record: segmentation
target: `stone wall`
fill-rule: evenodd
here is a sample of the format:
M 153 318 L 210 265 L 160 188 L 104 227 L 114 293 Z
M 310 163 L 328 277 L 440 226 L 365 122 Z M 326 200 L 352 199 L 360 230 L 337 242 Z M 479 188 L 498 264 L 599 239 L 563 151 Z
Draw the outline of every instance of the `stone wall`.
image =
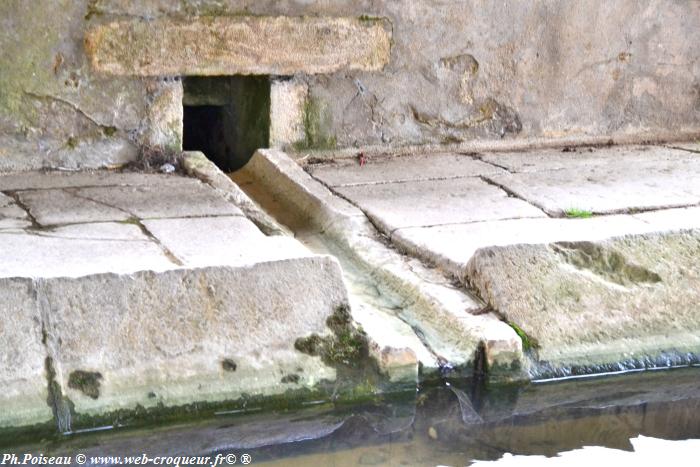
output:
M 373 0 L 312 2 L 305 0 L 155 0 L 141 3 L 124 0 L 4 0 L 0 6 L 0 171 L 41 167 L 83 167 L 119 164 L 133 158 L 143 143 L 180 147 L 182 82 L 173 78 L 113 76 L 94 72 L 83 50 L 86 30 L 109 21 L 148 20 L 160 17 L 295 15 L 389 19 L 392 33 L 391 58 L 382 71 L 338 71 L 328 74 L 296 76 L 297 81 L 307 85 L 305 146 L 348 147 L 363 145 L 398 145 L 486 140 L 606 136 L 681 136 L 700 132 L 700 2 L 681 0 L 581 0 L 546 0 L 493 2 L 485 0 Z

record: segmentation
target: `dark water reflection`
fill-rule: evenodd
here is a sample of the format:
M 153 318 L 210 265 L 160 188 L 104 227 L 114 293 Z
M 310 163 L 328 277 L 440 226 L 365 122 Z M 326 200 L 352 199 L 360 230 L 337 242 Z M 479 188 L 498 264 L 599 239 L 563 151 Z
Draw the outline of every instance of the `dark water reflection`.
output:
M 36 452 L 99 455 L 183 455 L 229 453 L 250 455 L 255 465 L 468 465 L 472 460 L 497 460 L 505 453 L 553 456 L 563 451 L 594 445 L 631 451 L 630 439 L 640 435 L 671 440 L 700 438 L 700 367 L 680 370 L 647 372 L 580 380 L 493 387 L 454 382 L 423 388 L 414 397 L 351 408 L 318 407 L 293 413 L 254 414 L 222 417 L 201 423 L 137 431 L 116 431 L 77 436 L 53 444 L 28 448 Z

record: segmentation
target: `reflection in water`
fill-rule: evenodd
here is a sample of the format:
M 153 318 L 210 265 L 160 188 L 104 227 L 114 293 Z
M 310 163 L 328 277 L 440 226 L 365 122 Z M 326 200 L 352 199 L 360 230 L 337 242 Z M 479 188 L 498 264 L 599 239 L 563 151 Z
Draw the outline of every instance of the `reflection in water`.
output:
M 467 465 L 475 461 L 499 461 L 494 465 L 544 465 L 541 458 L 520 456 L 553 456 L 570 451 L 547 462 L 583 459 L 590 465 L 600 455 L 607 465 L 619 458 L 629 462 L 633 448 L 647 453 L 658 441 L 647 437 L 669 440 L 700 439 L 700 368 L 658 371 L 583 380 L 488 387 L 453 381 L 422 389 L 408 400 L 386 400 L 364 407 L 320 407 L 298 412 L 228 416 L 191 425 L 84 435 L 57 442 L 15 450 L 61 454 L 114 455 L 201 455 L 221 453 L 251 454 L 255 465 Z M 698 441 L 686 441 L 679 446 L 664 444 L 658 449 L 698 449 Z

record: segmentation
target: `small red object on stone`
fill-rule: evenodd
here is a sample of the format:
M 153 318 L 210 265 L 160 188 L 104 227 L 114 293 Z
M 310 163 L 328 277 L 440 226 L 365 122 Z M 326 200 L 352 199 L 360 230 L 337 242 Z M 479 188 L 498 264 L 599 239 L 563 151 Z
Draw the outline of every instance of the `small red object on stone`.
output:
M 358 156 L 359 165 L 362 167 L 366 164 L 367 160 L 364 154 L 364 153 L 360 152 Z

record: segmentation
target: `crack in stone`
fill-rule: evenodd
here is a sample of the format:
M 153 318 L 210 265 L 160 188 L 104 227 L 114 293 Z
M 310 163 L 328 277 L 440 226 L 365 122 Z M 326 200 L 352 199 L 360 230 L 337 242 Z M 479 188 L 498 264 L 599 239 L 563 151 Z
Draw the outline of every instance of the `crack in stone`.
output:
M 505 166 L 501 165 L 491 161 L 485 160 L 483 155 L 478 153 L 471 153 L 466 155 L 471 157 L 474 159 L 497 168 L 499 168 L 508 172 L 509 173 L 513 174 L 518 173 Z
M 53 101 L 60 103 L 69 107 L 73 110 L 81 115 L 103 131 L 114 128 L 114 125 L 106 125 L 101 123 L 81 109 L 80 109 L 78 105 L 66 99 L 51 95 L 45 94 L 40 94 L 35 92 L 24 90 L 24 94 L 33 98 L 37 99 Z
M 32 213 L 30 209 L 21 199 L 19 195 L 16 191 L 3 192 L 3 194 L 12 198 L 15 203 L 18 207 L 26 212 L 27 216 L 31 223 L 33 229 L 42 229 L 43 227 L 36 219 Z
M 548 217 L 562 217 L 560 216 L 552 216 L 544 207 L 539 205 L 535 202 L 531 201 L 520 195 L 506 186 L 497 182 L 489 177 L 484 175 L 478 177 L 486 183 L 500 189 L 506 193 L 510 197 L 518 199 L 538 209 L 544 213 Z
M 183 266 L 184 262 L 180 259 L 171 251 L 151 232 L 147 228 L 139 217 L 127 210 L 122 208 L 90 197 L 79 193 L 75 190 L 63 189 L 63 191 L 75 197 L 100 204 L 104 206 L 118 210 L 130 216 L 130 220 L 132 220 L 134 225 L 140 228 L 140 229 L 145 236 L 158 246 L 169 261 L 178 266 Z

